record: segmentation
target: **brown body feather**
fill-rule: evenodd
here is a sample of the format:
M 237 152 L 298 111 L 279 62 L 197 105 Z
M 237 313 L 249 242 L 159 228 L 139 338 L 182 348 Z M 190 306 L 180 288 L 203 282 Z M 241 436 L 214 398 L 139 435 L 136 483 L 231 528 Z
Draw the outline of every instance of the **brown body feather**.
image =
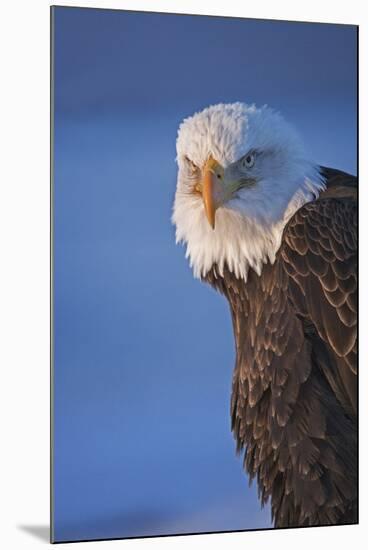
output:
M 238 279 L 227 269 L 221 278 L 214 265 L 206 277 L 207 281 L 228 298 L 232 316 L 236 347 L 236 357 L 231 404 L 232 429 L 237 442 L 238 451 L 244 451 L 244 466 L 251 479 L 256 477 L 262 504 L 270 499 L 275 527 L 353 523 L 357 521 L 357 363 L 356 359 L 357 313 L 356 291 L 357 279 L 356 177 L 324 167 L 327 188 L 318 199 L 305 205 L 295 213 L 285 228 L 275 263 L 264 266 L 261 276 L 250 270 L 247 283 Z

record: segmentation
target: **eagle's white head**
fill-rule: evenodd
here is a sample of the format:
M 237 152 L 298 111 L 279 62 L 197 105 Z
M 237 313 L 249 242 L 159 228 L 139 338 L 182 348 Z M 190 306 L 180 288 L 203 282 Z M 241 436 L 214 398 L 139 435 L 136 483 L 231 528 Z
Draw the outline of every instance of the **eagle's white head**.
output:
M 292 214 L 305 203 L 315 198 L 325 186 L 318 167 L 307 159 L 303 145 L 294 128 L 283 119 L 281 115 L 266 106 L 259 108 L 239 102 L 211 106 L 183 121 L 179 128 L 177 140 L 178 179 L 172 219 L 176 227 L 176 241 L 186 243 L 188 256 L 196 277 L 204 277 L 215 263 L 220 276 L 225 265 L 237 277 L 246 280 L 249 266 L 260 275 L 263 263 L 275 261 L 275 255 L 280 245 L 284 226 Z

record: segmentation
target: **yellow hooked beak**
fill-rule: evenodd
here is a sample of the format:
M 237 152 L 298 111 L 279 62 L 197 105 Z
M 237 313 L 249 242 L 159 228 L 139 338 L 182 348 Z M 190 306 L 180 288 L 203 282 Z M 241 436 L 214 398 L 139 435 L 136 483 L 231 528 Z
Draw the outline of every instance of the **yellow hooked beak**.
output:
M 203 167 L 202 172 L 202 180 L 196 185 L 195 190 L 201 194 L 207 219 L 212 229 L 215 229 L 215 222 L 216 212 L 219 207 L 234 198 L 239 190 L 246 187 L 250 187 L 256 184 L 256 178 L 247 176 L 237 173 L 236 168 L 229 166 L 226 170 L 226 174 L 224 168 L 217 160 L 210 156 Z
M 202 195 L 205 212 L 208 220 L 213 230 L 215 227 L 215 217 L 217 208 L 225 201 L 224 176 L 224 169 L 213 157 L 209 157 L 203 168 Z

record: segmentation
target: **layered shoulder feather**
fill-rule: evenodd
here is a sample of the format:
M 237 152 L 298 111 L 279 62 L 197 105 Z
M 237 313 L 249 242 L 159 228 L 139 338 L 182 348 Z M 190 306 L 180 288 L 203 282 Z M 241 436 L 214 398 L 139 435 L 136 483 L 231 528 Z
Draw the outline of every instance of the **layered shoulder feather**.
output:
M 328 379 L 334 392 L 347 411 L 356 413 L 357 335 L 357 214 L 355 178 L 330 169 L 331 176 L 328 182 L 328 187 L 318 200 L 307 204 L 296 213 L 285 228 L 283 242 L 278 259 L 289 276 L 288 295 L 297 316 L 302 321 L 305 336 L 315 341 L 321 338 L 328 352 L 330 360 L 323 364 L 325 375 Z

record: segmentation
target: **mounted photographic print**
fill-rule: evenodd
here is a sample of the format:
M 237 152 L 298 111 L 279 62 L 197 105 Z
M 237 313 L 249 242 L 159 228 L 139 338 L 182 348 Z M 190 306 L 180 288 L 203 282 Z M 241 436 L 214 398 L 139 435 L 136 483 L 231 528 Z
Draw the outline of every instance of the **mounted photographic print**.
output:
M 59 542 L 349 524 L 358 523 L 357 482 L 357 26 L 64 7 L 51 8 L 52 39 L 52 371 L 52 542 Z

